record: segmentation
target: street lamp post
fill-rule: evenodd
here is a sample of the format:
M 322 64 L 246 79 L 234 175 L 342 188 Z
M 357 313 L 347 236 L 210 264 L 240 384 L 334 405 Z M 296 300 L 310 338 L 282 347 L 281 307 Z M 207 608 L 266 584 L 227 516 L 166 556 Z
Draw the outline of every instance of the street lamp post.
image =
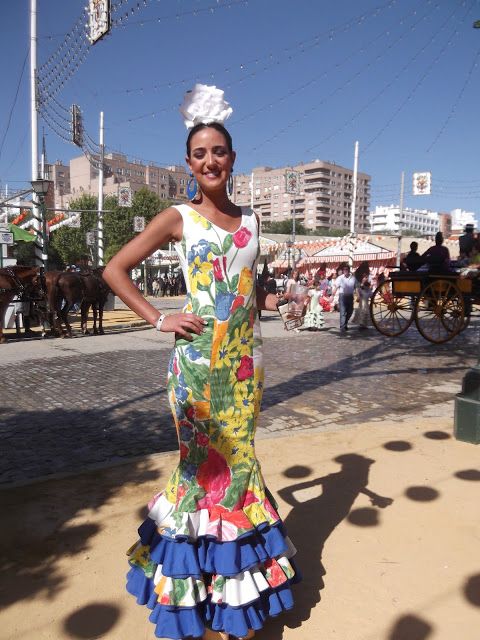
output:
M 45 202 L 45 197 L 48 192 L 51 181 L 44 179 L 31 180 L 32 190 L 39 199 L 41 220 L 41 247 L 42 251 L 41 260 L 43 269 L 47 267 L 48 253 L 47 224 Z
M 290 276 L 291 262 L 291 252 L 293 244 L 292 238 L 291 240 L 290 238 L 286 241 L 286 245 L 288 250 L 288 270 Z

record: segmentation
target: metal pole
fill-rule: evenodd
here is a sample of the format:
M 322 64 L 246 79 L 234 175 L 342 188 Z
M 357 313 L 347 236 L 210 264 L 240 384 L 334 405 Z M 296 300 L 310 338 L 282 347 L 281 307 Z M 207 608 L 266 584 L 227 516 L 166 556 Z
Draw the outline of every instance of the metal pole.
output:
M 100 164 L 98 178 L 99 183 L 98 188 L 98 236 L 97 258 L 98 266 L 102 266 L 104 263 L 104 249 L 103 226 L 103 189 L 104 167 L 104 114 L 102 110 L 100 113 L 100 131 L 99 135 L 100 157 Z
M 38 179 L 38 125 L 37 100 L 37 80 L 36 76 L 37 70 L 37 0 L 30 0 L 30 90 L 31 94 L 30 98 L 31 134 L 31 177 L 32 181 Z M 36 233 L 35 246 L 35 260 L 36 266 L 45 266 L 44 261 L 44 251 L 45 239 L 43 232 L 42 215 L 44 216 L 37 194 L 32 193 L 32 209 L 33 225 Z
M 401 262 L 401 247 L 402 231 L 401 226 L 404 204 L 404 173 L 402 170 L 401 177 L 400 197 L 399 212 L 399 217 L 397 243 L 397 250 L 396 265 L 399 269 Z
M 144 296 L 147 297 L 148 293 L 148 282 L 147 263 L 147 259 L 145 259 L 143 263 L 144 267 Z
M 355 222 L 356 208 L 357 186 L 358 162 L 358 155 L 359 143 L 357 140 L 355 143 L 354 159 L 353 182 L 353 188 L 352 201 L 351 212 L 350 231 L 352 234 L 355 233 Z
M 250 187 L 250 207 L 253 213 L 254 213 L 254 173 L 253 170 L 251 174 Z M 261 219 L 259 216 L 259 234 L 261 230 Z
M 292 247 L 293 251 L 292 258 L 292 271 L 295 271 L 296 267 L 295 245 L 296 237 L 296 197 L 297 196 L 293 195 L 293 206 L 292 229 L 292 243 L 293 243 Z

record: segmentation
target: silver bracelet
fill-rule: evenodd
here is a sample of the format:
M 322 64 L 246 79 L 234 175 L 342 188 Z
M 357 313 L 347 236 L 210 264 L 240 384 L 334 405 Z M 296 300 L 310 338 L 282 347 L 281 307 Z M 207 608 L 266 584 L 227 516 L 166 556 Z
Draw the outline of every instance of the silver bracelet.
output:
M 162 313 L 161 313 L 157 320 L 156 324 L 155 326 L 157 331 L 161 331 L 161 329 L 164 319 L 165 321 L 166 315 Z

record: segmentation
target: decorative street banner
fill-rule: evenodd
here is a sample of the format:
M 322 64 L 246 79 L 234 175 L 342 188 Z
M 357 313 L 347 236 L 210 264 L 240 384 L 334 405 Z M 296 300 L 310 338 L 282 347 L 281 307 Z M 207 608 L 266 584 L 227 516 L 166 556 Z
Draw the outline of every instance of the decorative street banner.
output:
M 124 207 L 132 207 L 132 189 L 129 187 L 119 187 L 118 202 L 119 206 Z
M 94 231 L 89 231 L 87 232 L 86 233 L 86 243 L 88 246 L 92 246 L 95 245 L 96 237 L 96 232 Z
M 285 175 L 286 181 L 286 193 L 293 195 L 297 195 L 300 194 L 300 173 L 293 171 L 287 171 Z
M 133 228 L 135 232 L 142 232 L 145 228 L 145 218 L 142 216 L 135 216 L 133 220 Z
M 111 19 L 110 0 L 89 0 L 88 13 L 89 11 L 89 39 L 92 45 L 109 32 L 111 24 Z
M 431 195 L 431 172 L 421 172 L 413 174 L 413 195 Z
M 12 245 L 14 243 L 13 234 L 14 233 L 8 232 L 0 232 L 0 244 Z
M 80 214 L 69 217 L 69 221 L 68 226 L 72 228 L 80 228 L 81 224 L 81 218 Z

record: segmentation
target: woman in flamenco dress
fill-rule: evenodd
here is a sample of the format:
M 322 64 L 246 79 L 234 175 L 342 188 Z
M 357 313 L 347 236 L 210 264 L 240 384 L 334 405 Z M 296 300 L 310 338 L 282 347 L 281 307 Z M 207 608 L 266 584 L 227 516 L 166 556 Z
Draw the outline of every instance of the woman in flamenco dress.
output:
M 259 223 L 252 210 L 236 206 L 229 200 L 235 156 L 230 135 L 222 122 L 232 111 L 219 89 L 198 85 L 188 94 L 181 109 L 189 130 L 186 161 L 193 175 L 189 185 L 191 203 L 166 208 L 109 262 L 103 278 L 129 307 L 161 331 L 176 334 L 168 372 L 168 395 L 179 439 L 180 460 L 163 491 L 152 498 L 147 519 L 139 526 L 139 540 L 128 550 L 130 569 L 127 576 L 127 590 L 151 610 L 149 617 L 158 638 L 197 638 L 225 640 L 252 637 L 267 619 L 293 607 L 290 585 L 300 579 L 292 557 L 296 553 L 277 512 L 276 502 L 265 485 L 254 447 L 255 428 L 263 390 L 262 344 L 257 310 L 276 310 L 277 297 L 255 286 L 259 251 Z M 144 298 L 130 280 L 128 272 L 167 241 L 174 241 L 187 286 L 186 302 L 182 312 L 164 316 Z

